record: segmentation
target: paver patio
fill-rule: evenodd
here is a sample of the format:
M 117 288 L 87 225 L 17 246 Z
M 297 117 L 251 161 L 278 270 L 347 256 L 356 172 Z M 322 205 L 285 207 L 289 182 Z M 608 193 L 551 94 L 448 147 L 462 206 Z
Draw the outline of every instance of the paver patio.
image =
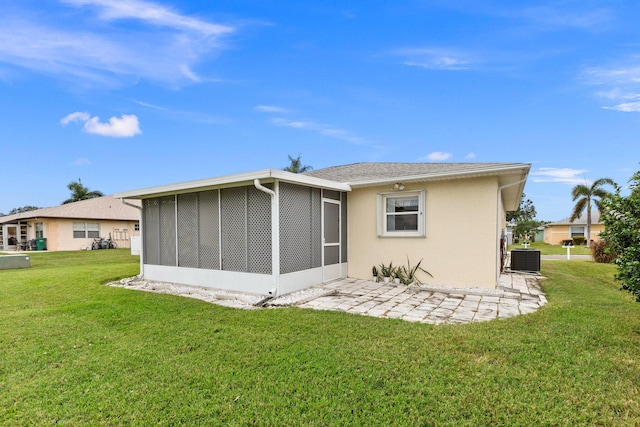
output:
M 383 318 L 398 318 L 408 321 L 438 324 L 459 324 L 505 318 L 533 312 L 543 306 L 547 301 L 537 276 L 514 273 L 506 273 L 501 275 L 498 289 L 494 290 L 470 288 L 451 288 L 422 285 L 409 287 L 392 283 L 384 283 L 355 279 L 345 279 L 315 287 L 325 290 L 325 295 L 295 303 L 280 304 L 277 298 L 269 303 L 269 306 L 295 305 L 302 308 L 339 311 Z
M 258 309 L 262 307 L 280 307 L 295 306 L 303 308 L 338 311 L 383 318 L 395 318 L 409 321 L 436 324 L 460 324 L 506 318 L 534 312 L 547 303 L 544 292 L 540 288 L 540 276 L 517 273 L 505 273 L 500 276 L 498 288 L 494 290 L 474 288 L 454 288 L 423 285 L 409 286 L 348 278 L 291 293 L 272 299 L 266 299 L 261 295 L 140 280 L 136 277 L 120 280 L 109 285 L 154 292 L 168 293 L 202 300 L 223 306 L 248 309 Z

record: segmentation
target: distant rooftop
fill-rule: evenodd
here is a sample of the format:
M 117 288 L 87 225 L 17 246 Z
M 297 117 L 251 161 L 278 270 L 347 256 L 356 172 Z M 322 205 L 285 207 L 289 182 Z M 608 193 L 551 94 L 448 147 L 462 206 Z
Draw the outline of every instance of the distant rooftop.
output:
M 568 217 L 556 222 L 545 224 L 545 226 L 556 225 L 586 225 L 587 221 L 586 217 L 586 213 L 577 218 L 574 222 L 570 222 Z M 597 209 L 593 209 L 591 216 L 592 220 L 592 224 L 601 224 L 600 217 L 600 213 Z
M 79 219 L 108 220 L 121 220 L 136 221 L 140 219 L 140 210 L 124 204 L 119 200 L 111 196 L 104 196 L 66 204 L 0 217 L 0 223 L 11 223 L 23 220 L 38 218 L 56 218 Z

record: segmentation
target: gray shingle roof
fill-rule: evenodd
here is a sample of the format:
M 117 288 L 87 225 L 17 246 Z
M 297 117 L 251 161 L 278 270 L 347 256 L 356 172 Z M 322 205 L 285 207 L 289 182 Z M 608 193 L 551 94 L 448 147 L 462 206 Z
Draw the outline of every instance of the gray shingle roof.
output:
M 573 222 L 569 222 L 569 217 L 556 222 L 546 224 L 545 226 L 558 225 L 586 225 L 587 221 L 586 218 L 586 212 Z M 591 216 L 592 220 L 592 224 L 603 224 L 600 220 L 600 212 L 597 210 L 593 210 Z
M 382 182 L 399 179 L 415 178 L 432 179 L 462 176 L 484 175 L 488 173 L 495 173 L 511 171 L 518 169 L 524 169 L 528 172 L 530 165 L 521 163 L 483 163 L 479 162 L 457 163 L 409 163 L 387 162 L 363 162 L 315 170 L 305 173 L 310 176 L 354 185 L 367 183 Z
M 0 223 L 9 223 L 36 218 L 58 218 L 81 219 L 120 220 L 135 221 L 140 220 L 140 210 L 123 204 L 120 200 L 110 196 L 105 196 L 72 203 L 30 211 L 18 214 L 0 217 Z

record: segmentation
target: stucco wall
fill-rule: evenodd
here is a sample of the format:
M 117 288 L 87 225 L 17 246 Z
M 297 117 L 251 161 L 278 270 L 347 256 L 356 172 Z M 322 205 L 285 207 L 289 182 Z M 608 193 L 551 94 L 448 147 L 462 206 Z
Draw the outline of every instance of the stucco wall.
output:
M 499 263 L 497 253 L 498 219 L 497 178 L 483 178 L 446 181 L 406 185 L 404 192 L 415 190 L 426 190 L 426 237 L 377 237 L 377 194 L 392 191 L 391 186 L 355 189 L 348 195 L 348 237 L 349 277 L 370 279 L 372 266 L 391 262 L 395 265 L 406 264 L 408 255 L 412 265 L 423 259 L 421 266 L 433 274 L 432 279 L 422 273 L 421 280 L 425 283 L 449 286 L 469 286 L 487 288 L 496 288 L 496 267 Z
M 35 239 L 35 222 L 43 222 L 44 237 L 47 239 L 47 250 L 52 251 L 66 251 L 81 250 L 92 244 L 94 238 L 73 238 L 73 222 L 98 222 L 100 225 L 100 237 L 109 238 L 109 232 L 116 242 L 119 248 L 130 248 L 130 236 L 140 236 L 139 231 L 135 231 L 135 227 L 136 221 L 110 221 L 51 219 L 45 219 L 37 221 L 29 221 L 28 234 L 28 239 Z M 126 234 L 122 231 L 126 229 Z
M 549 225 L 545 227 L 544 234 L 544 242 L 553 245 L 560 245 L 563 240 L 567 240 L 571 238 L 570 233 L 570 229 L 571 225 Z M 604 224 L 592 224 L 590 233 L 591 237 L 591 240 L 596 241 L 600 240 L 599 234 L 605 229 Z M 586 225 L 582 224 L 575 224 L 575 226 L 584 226 L 586 231 Z

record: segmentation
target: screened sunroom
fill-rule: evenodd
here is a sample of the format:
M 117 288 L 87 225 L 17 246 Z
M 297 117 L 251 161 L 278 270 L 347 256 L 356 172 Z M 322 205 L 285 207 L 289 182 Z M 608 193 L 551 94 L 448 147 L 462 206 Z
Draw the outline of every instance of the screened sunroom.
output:
M 346 196 L 350 189 L 348 185 L 278 170 L 267 170 L 119 193 L 114 196 L 123 199 L 142 199 L 142 240 L 141 273 L 146 280 L 167 282 L 276 296 L 344 277 L 347 273 Z

